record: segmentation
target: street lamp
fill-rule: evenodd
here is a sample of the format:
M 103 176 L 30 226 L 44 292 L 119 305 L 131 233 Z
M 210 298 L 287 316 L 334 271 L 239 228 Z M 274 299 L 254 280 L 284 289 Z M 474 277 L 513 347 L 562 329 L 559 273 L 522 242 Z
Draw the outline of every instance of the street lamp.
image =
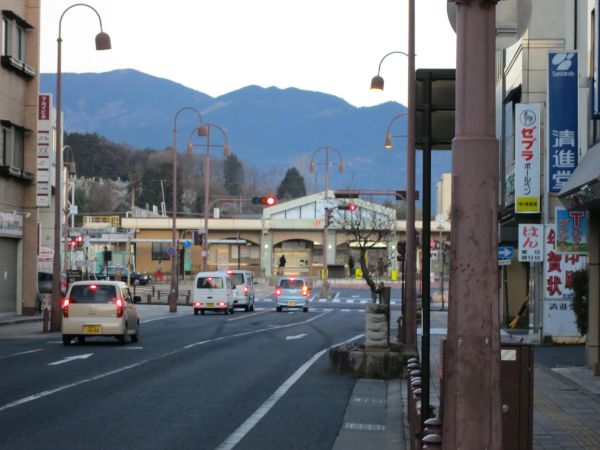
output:
M 416 326 L 416 241 L 415 214 L 415 161 L 416 157 L 415 148 L 415 93 L 414 22 L 414 12 L 415 0 L 409 0 L 408 5 L 409 10 L 408 43 L 408 53 L 400 51 L 394 51 L 387 54 L 380 61 L 377 75 L 371 80 L 371 89 L 378 90 L 384 90 L 384 81 L 380 74 L 381 65 L 386 58 L 393 54 L 402 54 L 408 58 L 408 85 L 407 126 L 406 185 L 406 249 L 405 258 L 406 280 L 406 317 L 404 317 L 404 343 L 408 346 L 416 346 L 417 339 Z M 391 136 L 386 135 L 386 149 L 391 143 Z
M 406 137 L 406 135 L 400 135 L 396 136 L 391 134 L 391 128 L 395 121 L 401 117 L 407 116 L 408 112 L 404 112 L 395 116 L 390 122 L 387 129 L 385 139 L 384 148 L 389 149 L 393 148 L 392 141 L 392 137 Z
M 215 124 L 207 124 L 197 128 L 199 136 L 206 136 L 207 140 L 206 144 L 193 144 L 191 140 L 193 133 L 188 140 L 187 151 L 188 155 L 191 155 L 194 146 L 205 146 L 206 148 L 204 168 L 205 168 L 204 179 L 204 238 L 202 242 L 202 263 L 203 271 L 206 271 L 208 267 L 208 220 L 209 200 L 210 178 L 210 150 L 211 146 L 223 146 L 223 154 L 225 157 L 229 156 L 230 151 L 227 134 L 223 128 Z M 210 132 L 211 128 L 215 128 L 221 131 L 224 138 L 224 144 L 210 144 Z M 202 127 L 202 134 L 200 131 Z
M 172 192 L 172 246 L 175 250 L 171 256 L 171 269 L 170 290 L 168 298 L 169 302 L 169 312 L 177 312 L 178 288 L 178 248 L 176 224 L 177 210 L 177 119 L 180 113 L 187 110 L 195 112 L 198 116 L 200 125 L 196 128 L 200 134 L 206 131 L 202 126 L 203 120 L 199 111 L 192 107 L 181 107 L 176 113 L 174 118 L 173 137 L 173 146 L 172 150 L 173 158 L 173 173 L 172 177 L 173 181 Z
M 96 50 L 107 50 L 111 48 L 111 44 L 109 35 L 103 31 L 101 18 L 98 12 L 92 6 L 82 3 L 78 3 L 70 6 L 64 10 L 59 19 L 59 32 L 57 40 L 57 62 L 56 85 L 56 130 L 55 153 L 56 157 L 55 166 L 55 183 L 54 230 L 53 278 L 52 297 L 51 320 L 51 327 L 52 331 L 60 331 L 61 321 L 60 308 L 61 284 L 61 262 L 60 253 L 61 247 L 60 243 L 61 239 L 61 207 L 62 203 L 61 194 L 61 178 L 62 166 L 61 162 L 62 136 L 62 121 L 61 117 L 62 87 L 61 60 L 61 49 L 62 39 L 61 35 L 63 18 L 67 11 L 77 6 L 84 6 L 89 8 L 97 15 L 100 26 L 100 32 L 96 35 L 95 40 Z
M 329 166 L 329 150 L 334 151 L 337 155 L 339 159 L 338 169 L 340 173 L 344 172 L 344 165 L 341 153 L 335 148 L 328 146 L 324 146 L 315 150 L 312 155 L 309 168 L 311 173 L 314 173 L 315 169 L 315 164 L 325 165 L 325 188 L 324 199 L 327 200 L 329 188 L 328 176 Z M 325 213 L 323 233 L 323 291 L 327 297 L 329 290 L 327 261 L 328 241 L 328 231 L 330 212 L 326 208 Z M 325 154 L 325 162 L 315 163 L 315 156 L 323 150 Z

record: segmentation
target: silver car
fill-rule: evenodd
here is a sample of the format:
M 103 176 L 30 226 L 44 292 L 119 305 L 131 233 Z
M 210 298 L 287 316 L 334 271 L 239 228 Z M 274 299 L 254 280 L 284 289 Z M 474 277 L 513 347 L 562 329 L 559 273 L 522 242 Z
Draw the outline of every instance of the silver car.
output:
M 310 289 L 305 279 L 301 277 L 283 277 L 278 281 L 275 292 L 276 302 L 276 311 L 281 312 L 283 308 L 302 308 L 303 312 L 308 312 L 309 306 Z
M 142 298 L 138 296 L 132 297 L 127 285 L 123 282 L 115 281 L 94 281 L 75 281 L 69 288 L 67 295 L 62 302 L 62 339 L 64 345 L 69 345 L 75 336 L 79 343 L 83 343 L 87 337 L 106 336 L 115 337 L 120 344 L 124 344 L 126 337 L 130 336 L 132 342 L 137 342 L 139 337 L 140 315 L 134 303 L 138 303 Z

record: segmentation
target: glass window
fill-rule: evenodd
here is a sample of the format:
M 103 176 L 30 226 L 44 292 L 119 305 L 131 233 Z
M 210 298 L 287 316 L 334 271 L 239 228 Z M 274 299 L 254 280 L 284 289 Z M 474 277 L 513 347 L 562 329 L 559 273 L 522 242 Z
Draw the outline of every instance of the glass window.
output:
M 4 166 L 8 165 L 7 161 L 9 149 L 9 141 L 10 133 L 7 128 L 2 127 L 0 135 L 1 142 L 0 143 L 0 166 Z
M 10 34 L 10 29 L 11 31 L 10 23 L 5 17 L 2 22 L 2 55 L 9 55 L 11 54 L 10 47 L 10 41 L 11 43 Z
M 24 130 L 16 128 L 13 128 L 14 139 L 13 142 L 13 151 L 12 166 L 23 170 L 24 164 Z
M 302 289 L 304 286 L 304 280 L 293 279 L 284 279 L 280 280 L 280 288 L 285 289 Z
M 244 284 L 244 278 L 243 274 L 239 273 L 233 273 L 235 274 L 231 274 L 230 276 L 232 280 L 233 284 L 238 285 Z
M 215 277 L 198 277 L 196 287 L 199 289 L 222 289 L 224 285 L 223 278 Z
M 168 253 L 167 255 L 167 250 L 171 244 L 168 242 L 160 242 L 156 243 L 152 243 L 152 260 L 164 260 L 169 258 Z
M 103 285 L 89 284 L 87 285 L 77 285 L 72 287 L 69 299 L 71 303 L 109 303 L 113 302 L 117 296 L 116 287 L 111 285 Z
M 16 34 L 16 40 L 15 57 L 19 60 L 24 62 L 26 57 L 26 30 L 20 27 L 17 27 Z

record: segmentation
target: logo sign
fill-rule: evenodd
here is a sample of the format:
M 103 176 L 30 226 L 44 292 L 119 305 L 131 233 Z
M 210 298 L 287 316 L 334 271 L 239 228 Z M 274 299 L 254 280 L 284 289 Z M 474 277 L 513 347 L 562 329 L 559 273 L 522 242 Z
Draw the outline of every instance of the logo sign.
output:
M 498 247 L 498 259 L 512 259 L 513 255 L 513 247 L 507 246 L 500 246 L 502 247 Z
M 547 127 L 548 165 L 548 192 L 560 192 L 577 166 L 578 162 L 578 59 L 577 52 L 548 52 L 548 61 Z
M 540 224 L 519 224 L 518 231 L 519 234 L 518 239 L 518 261 L 523 262 L 543 262 L 543 226 Z
M 515 213 L 540 213 L 540 109 L 540 104 L 515 104 L 515 174 L 514 178 L 515 200 Z
M 588 244 L 588 235 L 589 213 L 587 210 L 569 210 L 557 208 L 555 213 L 556 221 L 556 227 L 555 252 L 561 254 L 567 254 L 586 255 L 589 249 Z

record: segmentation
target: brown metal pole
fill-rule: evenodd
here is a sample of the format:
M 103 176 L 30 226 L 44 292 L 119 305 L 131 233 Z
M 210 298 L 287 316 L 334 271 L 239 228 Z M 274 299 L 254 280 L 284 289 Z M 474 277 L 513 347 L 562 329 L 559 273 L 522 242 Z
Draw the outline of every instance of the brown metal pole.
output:
M 173 157 L 172 166 L 173 164 L 172 180 L 173 184 L 172 189 L 172 245 L 175 249 L 174 253 L 171 257 L 171 268 L 170 291 L 168 296 L 169 310 L 171 313 L 177 312 L 178 286 L 178 248 L 176 223 L 177 213 L 177 130 L 176 126 L 177 120 L 177 116 L 181 110 L 181 108 L 177 113 L 174 120 L 173 135 L 173 147 L 172 151 Z
M 453 224 L 451 232 L 452 251 L 449 313 L 444 395 L 444 450 L 473 449 L 499 450 L 503 448 L 501 422 L 499 308 L 498 273 L 496 257 L 497 247 L 498 197 L 498 142 L 495 135 L 495 4 L 485 0 L 457 0 L 456 130 L 452 148 L 452 214 Z
M 208 271 L 208 219 L 210 179 L 210 126 L 208 126 L 207 143 L 207 148 L 205 156 L 204 179 L 204 229 L 203 252 L 203 271 Z
M 415 217 L 415 159 L 415 53 L 415 0 L 409 0 L 408 5 L 409 10 L 408 15 L 409 26 L 408 52 L 408 105 L 407 156 L 406 181 L 407 185 L 406 194 L 406 245 L 405 260 L 406 314 L 404 318 L 405 332 L 405 344 L 410 347 L 416 347 L 417 340 L 416 331 L 416 240 Z

